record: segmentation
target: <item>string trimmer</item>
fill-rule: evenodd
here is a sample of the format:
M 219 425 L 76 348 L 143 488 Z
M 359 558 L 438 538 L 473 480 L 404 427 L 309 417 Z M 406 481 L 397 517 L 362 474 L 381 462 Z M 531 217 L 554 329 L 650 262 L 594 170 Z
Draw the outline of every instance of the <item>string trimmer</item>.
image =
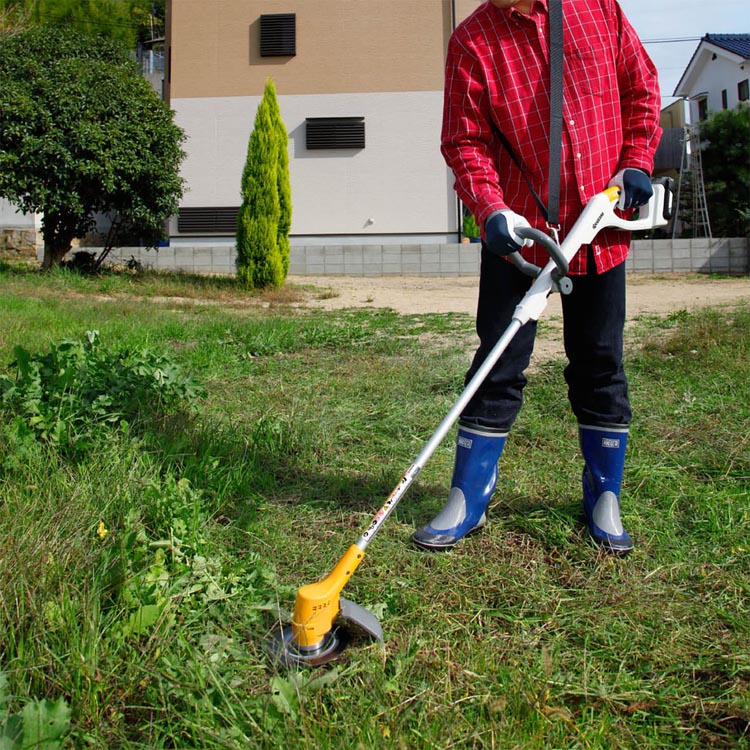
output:
M 551 291 L 570 293 L 572 281 L 566 276 L 569 264 L 581 246 L 591 243 L 598 232 L 609 226 L 631 231 L 641 231 L 667 225 L 671 216 L 672 192 L 671 180 L 663 179 L 654 183 L 654 193 L 649 203 L 639 209 L 636 216 L 628 220 L 614 212 L 621 190 L 615 186 L 597 194 L 587 205 L 560 246 L 542 230 L 519 227 L 517 234 L 543 246 L 549 252 L 550 260 L 543 269 L 527 262 L 517 252 L 508 257 L 525 273 L 536 278 L 529 290 L 515 309 L 511 323 L 426 444 L 357 541 L 350 546 L 327 577 L 317 582 L 303 586 L 297 592 L 291 624 L 281 628 L 268 645 L 274 662 L 283 666 L 324 664 L 336 658 L 348 644 L 347 623 L 357 626 L 374 638 L 382 641 L 382 629 L 376 617 L 367 610 L 340 596 L 344 587 L 363 559 L 367 548 L 447 434 L 517 332 L 526 322 L 538 319 L 545 308 Z

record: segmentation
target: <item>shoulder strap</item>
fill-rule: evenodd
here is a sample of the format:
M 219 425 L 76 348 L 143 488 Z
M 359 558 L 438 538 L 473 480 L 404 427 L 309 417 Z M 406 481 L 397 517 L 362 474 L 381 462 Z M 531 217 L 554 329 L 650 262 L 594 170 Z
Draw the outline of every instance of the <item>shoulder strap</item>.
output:
M 549 143 L 550 149 L 548 203 L 546 207 L 528 178 L 526 169 L 505 136 L 492 121 L 491 126 L 495 135 L 509 154 L 514 163 L 519 169 L 530 191 L 548 224 L 555 226 L 559 224 L 560 179 L 561 161 L 562 122 L 564 46 L 563 41 L 563 21 L 562 0 L 549 0 L 548 4 L 549 12 L 550 48 L 550 120 Z
M 550 56 L 550 146 L 548 211 L 547 222 L 554 226 L 559 224 L 560 178 L 561 162 L 563 87 L 563 67 L 564 63 L 563 48 L 563 19 L 562 0 L 549 0 Z

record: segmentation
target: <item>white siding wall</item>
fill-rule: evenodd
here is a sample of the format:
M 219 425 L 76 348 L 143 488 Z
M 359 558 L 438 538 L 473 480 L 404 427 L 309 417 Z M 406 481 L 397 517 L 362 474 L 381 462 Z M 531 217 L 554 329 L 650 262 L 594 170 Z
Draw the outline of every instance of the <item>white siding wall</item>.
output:
M 387 234 L 413 235 L 457 232 L 456 201 L 452 187 L 453 179 L 439 152 L 442 92 L 385 93 L 279 96 L 279 105 L 288 132 L 293 205 L 292 236 L 346 235 L 363 239 Z M 182 172 L 190 187 L 181 204 L 186 207 L 239 206 L 240 180 L 259 97 L 228 97 L 224 98 L 188 98 L 171 100 L 177 122 L 189 135 Z M 305 145 L 305 118 L 337 116 L 365 116 L 366 147 L 361 150 L 306 150 Z

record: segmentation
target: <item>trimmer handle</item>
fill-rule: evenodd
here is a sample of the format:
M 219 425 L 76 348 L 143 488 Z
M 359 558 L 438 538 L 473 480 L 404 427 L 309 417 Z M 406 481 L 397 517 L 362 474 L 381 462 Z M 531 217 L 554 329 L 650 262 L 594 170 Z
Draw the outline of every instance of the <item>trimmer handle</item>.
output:
M 620 193 L 620 188 L 616 187 L 609 188 L 595 196 L 587 205 L 575 225 L 562 244 L 562 248 L 549 236 L 543 231 L 529 227 L 518 227 L 514 230 L 518 236 L 524 239 L 529 239 L 544 246 L 556 266 L 552 274 L 553 281 L 558 283 L 568 274 L 569 262 L 581 246 L 591 242 L 599 231 L 607 227 L 614 227 L 632 232 L 646 230 L 666 226 L 671 218 L 673 209 L 673 196 L 674 184 L 672 179 L 664 177 L 652 181 L 653 194 L 648 203 L 640 207 L 629 220 L 614 212 Z M 541 269 L 523 258 L 518 251 L 507 256 L 521 272 L 535 278 L 541 273 Z
M 530 239 L 544 247 L 557 267 L 553 274 L 553 280 L 558 281 L 567 275 L 569 268 L 569 264 L 557 243 L 543 231 L 535 228 L 521 226 L 514 230 L 517 235 L 523 239 Z M 542 271 L 539 267 L 525 260 L 519 252 L 513 252 L 507 256 L 518 269 L 525 274 L 535 278 Z
M 672 216 L 673 208 L 674 180 L 668 177 L 661 177 L 652 181 L 653 194 L 650 200 L 635 211 L 634 215 L 627 219 L 620 215 L 613 213 L 620 195 L 620 188 L 615 187 L 607 189 L 604 193 L 610 196 L 611 202 L 610 206 L 605 209 L 605 221 L 601 222 L 600 228 L 607 226 L 626 230 L 631 232 L 642 231 L 667 226 Z

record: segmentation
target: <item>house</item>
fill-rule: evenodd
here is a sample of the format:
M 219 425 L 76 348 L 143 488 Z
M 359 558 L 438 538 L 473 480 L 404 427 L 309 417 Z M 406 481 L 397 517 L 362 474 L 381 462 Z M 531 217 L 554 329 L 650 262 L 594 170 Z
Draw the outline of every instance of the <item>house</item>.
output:
M 690 103 L 690 120 L 693 124 L 708 118 L 710 112 L 734 108 L 740 103 L 750 101 L 750 34 L 717 34 L 707 33 L 702 38 L 674 91 L 674 96 L 687 99 Z
M 178 214 L 170 223 L 171 244 L 233 241 L 243 167 L 256 110 L 269 77 L 274 81 L 288 134 L 293 207 L 291 242 L 298 245 L 335 244 L 441 243 L 457 241 L 460 215 L 450 173 L 439 151 L 445 50 L 454 26 L 477 7 L 477 0 L 415 0 L 398 4 L 398 12 L 385 11 L 383 3 L 359 0 L 167 0 L 165 96 L 188 137 L 182 173 L 188 186 Z

